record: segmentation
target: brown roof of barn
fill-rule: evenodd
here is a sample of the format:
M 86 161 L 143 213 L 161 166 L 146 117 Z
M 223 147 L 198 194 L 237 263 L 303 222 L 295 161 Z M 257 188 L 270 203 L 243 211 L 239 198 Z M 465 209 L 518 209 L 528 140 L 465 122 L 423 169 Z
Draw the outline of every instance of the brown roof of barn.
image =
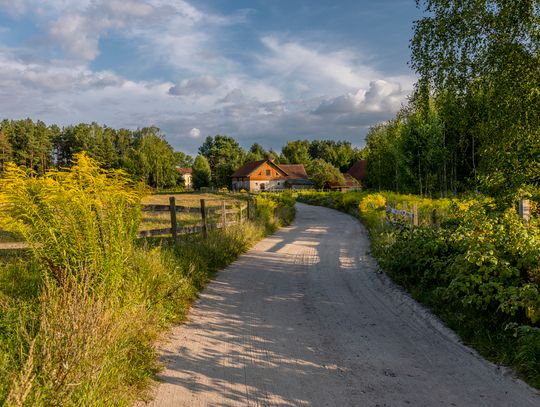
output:
M 288 174 L 288 178 L 291 179 L 306 179 L 309 177 L 308 176 L 305 169 L 303 164 L 282 164 L 278 166 Z
M 351 175 L 355 178 L 360 181 L 364 179 L 366 174 L 366 172 L 367 160 L 359 160 L 346 172 Z
M 183 167 L 177 167 L 176 170 L 181 174 L 192 174 L 193 171 L 192 168 L 187 167 L 181 168 Z

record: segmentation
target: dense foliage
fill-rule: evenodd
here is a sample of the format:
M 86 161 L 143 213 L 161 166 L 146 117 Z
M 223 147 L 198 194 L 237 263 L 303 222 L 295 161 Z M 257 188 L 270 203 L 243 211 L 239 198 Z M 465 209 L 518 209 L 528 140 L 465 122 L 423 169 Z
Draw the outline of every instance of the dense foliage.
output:
M 540 3 L 536 0 L 513 1 L 483 0 L 466 2 L 453 0 L 418 0 L 418 4 L 425 10 L 426 16 L 416 22 L 412 45 L 412 64 L 420 78 L 411 104 L 392 121 L 374 128 L 369 133 L 367 141 L 368 176 L 370 185 L 377 188 L 428 195 L 446 196 L 469 190 L 479 190 L 510 203 L 514 197 L 529 193 L 537 196 L 540 183 L 540 26 Z
M 191 158 L 180 152 L 175 152 L 156 127 L 143 128 L 138 130 L 116 129 L 96 124 L 81 124 L 60 128 L 56 125 L 46 126 L 42 121 L 25 120 L 2 120 L 0 127 L 0 171 L 3 171 L 7 162 L 13 162 L 18 165 L 22 165 L 41 174 L 52 168 L 60 168 L 70 166 L 75 155 L 83 151 L 87 152 L 90 157 L 99 162 L 106 168 L 122 169 L 133 177 L 154 187 L 161 188 L 177 185 L 180 181 L 174 166 L 190 166 Z
M 202 155 L 198 155 L 194 161 L 193 170 L 193 185 L 195 189 L 199 189 L 203 187 L 209 187 L 211 184 L 211 169 L 207 159 Z
M 336 182 L 342 184 L 345 182 L 343 175 L 340 173 L 339 169 L 335 167 L 331 164 L 322 159 L 318 158 L 309 162 L 306 169 L 309 174 L 310 178 L 313 182 L 315 187 L 319 189 L 324 188 L 328 183 L 332 182 Z

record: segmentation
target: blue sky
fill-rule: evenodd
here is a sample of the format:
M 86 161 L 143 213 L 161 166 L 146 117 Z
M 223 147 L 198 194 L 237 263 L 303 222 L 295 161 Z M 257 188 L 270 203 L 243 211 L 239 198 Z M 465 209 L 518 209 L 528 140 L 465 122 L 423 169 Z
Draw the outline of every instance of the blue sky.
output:
M 16 119 L 28 117 L 62 125 L 93 121 L 113 127 L 134 128 L 155 125 L 161 128 L 174 148 L 194 154 L 206 135 L 226 134 L 234 137 L 247 148 L 255 141 L 278 150 L 288 139 L 345 139 L 361 147 L 369 126 L 391 118 L 406 101 L 416 78 L 407 64 L 413 21 L 421 16 L 413 0 L 352 1 L 289 0 L 0 0 L 0 117 Z

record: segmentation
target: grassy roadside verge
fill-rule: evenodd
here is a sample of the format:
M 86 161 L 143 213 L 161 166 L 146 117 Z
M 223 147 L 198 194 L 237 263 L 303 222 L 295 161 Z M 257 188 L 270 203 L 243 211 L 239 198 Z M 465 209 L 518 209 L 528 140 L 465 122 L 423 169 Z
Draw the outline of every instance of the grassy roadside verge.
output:
M 540 388 L 540 297 L 539 293 L 540 273 L 540 225 L 536 216 L 527 227 L 519 219 L 514 208 L 503 207 L 492 199 L 476 198 L 453 200 L 434 200 L 407 195 L 388 193 L 355 192 L 351 193 L 313 193 L 299 194 L 298 201 L 337 209 L 359 218 L 369 229 L 372 245 L 372 253 L 391 278 L 406 289 L 417 300 L 427 306 L 436 314 L 468 344 L 492 361 L 511 367 L 524 379 L 536 388 Z M 399 202 L 407 202 L 409 209 L 413 203 L 417 203 L 422 221 L 420 227 L 412 228 L 405 222 L 387 223 L 384 208 L 385 200 Z M 438 223 L 434 228 L 430 223 L 430 214 L 434 208 L 439 215 Z
M 71 171 L 51 173 L 38 179 L 17 168 L 10 168 L 0 183 L 0 226 L 19 236 L 32 245 L 32 250 L 0 253 L 0 404 L 9 406 L 90 405 L 96 406 L 127 405 L 145 396 L 150 380 L 158 369 L 154 342 L 171 324 L 182 320 L 192 301 L 217 270 L 226 266 L 255 242 L 281 225 L 291 221 L 294 215 L 294 200 L 287 197 L 258 197 L 255 220 L 223 230 L 212 231 L 206 241 L 198 236 L 188 236 L 174 244 L 167 240 L 136 241 L 141 216 L 139 204 L 144 192 L 118 172 L 102 170 L 89 158 L 81 155 Z

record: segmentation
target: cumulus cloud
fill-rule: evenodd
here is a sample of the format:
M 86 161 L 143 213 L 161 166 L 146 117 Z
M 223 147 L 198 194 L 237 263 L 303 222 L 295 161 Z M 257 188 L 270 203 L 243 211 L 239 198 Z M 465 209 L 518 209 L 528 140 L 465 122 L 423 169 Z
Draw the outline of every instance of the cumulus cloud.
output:
M 194 23 L 200 21 L 204 15 L 184 1 L 150 0 L 96 0 L 89 2 L 85 0 L 75 1 L 73 5 L 57 0 L 56 5 L 57 16 L 49 23 L 48 34 L 53 43 L 59 45 L 64 51 L 68 57 L 84 61 L 93 61 L 99 53 L 99 40 L 111 30 L 116 30 L 126 37 L 144 38 L 148 43 L 153 38 L 158 38 L 160 33 L 166 38 L 171 32 L 172 25 L 182 26 L 186 33 Z
M 2 73 L 0 76 L 0 85 L 5 88 L 14 90 L 18 88 L 21 89 L 27 87 L 37 92 L 80 91 L 102 88 L 110 86 L 120 86 L 124 84 L 125 80 L 117 75 L 109 71 L 101 71 L 95 72 L 81 65 L 75 66 L 63 64 L 59 61 L 45 62 L 31 61 L 33 62 L 25 62 L 6 52 L 0 52 L 0 69 Z
M 315 115 L 324 115 L 328 116 L 337 115 L 354 115 L 359 113 L 380 112 L 392 115 L 400 109 L 410 91 L 402 88 L 401 84 L 388 82 L 384 80 L 377 80 L 371 82 L 368 89 L 361 89 L 354 93 L 350 93 L 326 100 L 322 101 L 317 108 L 311 112 Z
M 219 81 L 211 75 L 205 75 L 195 78 L 182 80 L 180 83 L 174 86 L 169 89 L 169 94 L 179 96 L 209 93 L 220 85 Z
M 369 82 L 369 78 L 375 78 L 378 73 L 371 67 L 358 63 L 359 56 L 349 50 L 328 51 L 328 52 L 293 41 L 280 41 L 276 36 L 266 36 L 260 39 L 269 52 L 260 58 L 261 66 L 279 75 L 287 80 L 293 79 L 297 87 L 306 89 L 313 93 L 324 93 L 328 89 L 337 87 L 341 89 L 365 87 Z
M 50 25 L 49 32 L 52 39 L 59 43 L 68 56 L 87 61 L 91 61 L 98 55 L 99 51 L 98 43 L 101 30 L 106 27 L 106 23 L 103 21 L 95 26 L 85 16 L 78 14 L 66 14 L 58 18 L 55 22 Z

